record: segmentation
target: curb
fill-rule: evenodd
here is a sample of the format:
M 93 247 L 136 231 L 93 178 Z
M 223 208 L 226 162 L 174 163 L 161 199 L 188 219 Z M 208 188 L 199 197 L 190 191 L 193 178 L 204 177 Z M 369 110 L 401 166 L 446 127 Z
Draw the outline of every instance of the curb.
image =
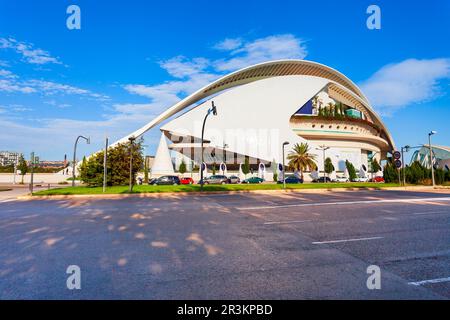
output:
M 64 195 L 26 195 L 18 196 L 17 199 L 22 200 L 59 200 L 82 199 L 115 199 L 138 198 L 155 198 L 170 197 L 185 196 L 189 195 L 193 196 L 212 195 L 222 195 L 245 194 L 251 193 L 256 194 L 294 193 L 315 193 L 320 194 L 334 192 L 370 191 L 381 191 L 385 190 L 392 191 L 424 191 L 429 192 L 435 190 L 450 190 L 450 187 L 438 187 L 434 188 L 431 186 L 409 186 L 405 187 L 378 187 L 380 188 L 372 187 L 333 188 L 309 189 L 288 189 L 284 190 L 280 189 L 274 190 L 239 190 L 229 191 L 179 192 L 163 192 L 145 193 L 123 194 L 86 194 Z

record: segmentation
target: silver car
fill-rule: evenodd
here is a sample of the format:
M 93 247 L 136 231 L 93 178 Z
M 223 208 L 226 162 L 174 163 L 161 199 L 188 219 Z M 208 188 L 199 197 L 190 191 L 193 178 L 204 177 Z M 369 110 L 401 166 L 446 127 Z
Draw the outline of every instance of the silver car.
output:
M 234 176 L 230 176 L 228 177 L 230 185 L 231 184 L 239 184 L 241 182 L 239 177 L 232 175 Z

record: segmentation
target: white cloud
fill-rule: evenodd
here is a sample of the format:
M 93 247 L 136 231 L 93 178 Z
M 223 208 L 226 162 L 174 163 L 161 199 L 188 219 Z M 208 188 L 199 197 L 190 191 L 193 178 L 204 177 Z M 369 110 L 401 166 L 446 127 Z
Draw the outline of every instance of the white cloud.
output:
M 203 72 L 209 65 L 209 61 L 204 58 L 196 58 L 189 60 L 182 56 L 178 56 L 167 60 L 160 63 L 160 66 L 164 69 L 171 75 L 177 78 L 183 78 L 192 76 Z
M 38 48 L 33 48 L 33 44 L 18 41 L 13 38 L 0 38 L 0 49 L 10 49 L 14 50 L 22 56 L 23 60 L 31 64 L 36 64 L 40 65 L 47 64 L 62 64 L 57 57 L 51 56 L 49 52 Z
M 25 93 L 25 94 L 37 92 L 34 88 L 16 83 L 17 82 L 7 79 L 0 79 L 0 91 L 2 91 L 10 93 Z
M 228 51 L 234 50 L 242 46 L 243 42 L 244 41 L 240 38 L 228 38 L 220 42 L 213 46 L 213 48 L 217 50 Z
M 177 102 L 186 95 L 190 94 L 220 77 L 226 72 L 249 66 L 263 61 L 281 59 L 303 59 L 306 55 L 306 49 L 302 40 L 292 35 L 288 34 L 286 35 L 275 35 L 247 42 L 239 38 L 233 39 L 228 38 L 213 47 L 222 51 L 228 51 L 228 57 L 218 60 L 212 61 L 206 58 L 199 58 L 189 59 L 183 56 L 178 56 L 161 62 L 160 66 L 164 69 L 172 76 L 179 79 L 155 85 L 131 84 L 123 86 L 128 92 L 142 96 L 151 99 L 151 106 L 154 110 L 161 111 L 169 107 Z
M 388 115 L 398 109 L 415 103 L 419 103 L 431 100 L 435 98 L 441 94 L 439 87 L 439 81 L 443 79 L 450 78 L 450 59 L 433 59 L 425 60 L 409 59 L 401 62 L 387 65 L 383 67 L 368 79 L 360 84 L 362 90 L 368 97 L 372 104 L 381 114 Z
M 103 101 L 110 99 L 108 96 L 92 92 L 88 90 L 65 84 L 49 81 L 40 80 L 34 79 L 30 80 L 20 81 L 11 78 L 9 79 L 0 79 L 0 92 L 2 91 L 12 93 L 22 93 L 26 94 L 35 93 L 40 93 L 44 95 L 54 95 L 58 94 L 63 95 L 76 95 L 88 97 L 96 100 Z
M 0 69 L 0 77 L 12 79 L 15 78 L 17 78 L 17 75 L 16 75 L 10 71 L 5 69 Z
M 232 71 L 246 67 L 255 64 L 271 60 L 288 59 L 303 59 L 307 54 L 307 50 L 303 40 L 300 39 L 291 34 L 285 34 L 283 35 L 275 35 L 244 43 L 241 47 L 231 51 L 231 58 L 223 59 L 215 62 L 215 68 L 219 71 Z

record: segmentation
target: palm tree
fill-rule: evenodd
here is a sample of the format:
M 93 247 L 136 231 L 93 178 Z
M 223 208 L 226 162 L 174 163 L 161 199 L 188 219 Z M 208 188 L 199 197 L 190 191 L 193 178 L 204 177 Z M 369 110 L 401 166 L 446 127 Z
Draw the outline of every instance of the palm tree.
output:
M 299 144 L 298 143 L 294 145 L 292 151 L 288 154 L 287 158 L 289 161 L 288 165 L 295 170 L 300 171 L 301 177 L 303 180 L 303 171 L 310 170 L 314 170 L 317 166 L 315 162 L 316 155 L 309 153 L 309 147 L 307 143 L 303 143 Z
M 312 100 L 313 109 L 313 113 L 314 115 L 318 114 L 318 113 L 321 108 L 321 101 L 318 96 L 315 96 Z
M 327 104 L 329 111 L 329 115 L 330 117 L 334 117 L 335 115 L 335 104 L 331 102 Z

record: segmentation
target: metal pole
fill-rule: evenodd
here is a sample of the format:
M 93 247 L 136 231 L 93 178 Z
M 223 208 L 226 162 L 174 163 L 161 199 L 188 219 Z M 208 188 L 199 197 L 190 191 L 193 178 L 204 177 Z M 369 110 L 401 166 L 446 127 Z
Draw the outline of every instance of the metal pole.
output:
M 429 142 L 430 162 L 432 178 L 432 183 L 434 189 L 435 186 L 435 179 L 434 172 L 433 159 L 433 155 L 431 141 L 431 133 L 429 133 Z
M 107 160 L 108 142 L 108 137 L 106 137 L 105 145 L 104 158 L 104 164 L 103 162 L 104 169 L 103 186 L 103 194 L 106 190 L 107 178 L 107 168 L 106 163 L 107 165 Z
M 133 145 L 134 139 L 134 137 L 130 137 L 129 139 L 130 143 L 130 167 L 129 186 L 129 191 L 131 194 L 133 187 L 133 179 L 132 172 L 133 154 L 133 149 L 134 143 Z
M 75 187 L 75 177 L 76 161 L 76 154 L 77 144 L 80 137 L 81 136 L 78 136 L 75 142 L 73 156 L 73 166 L 72 171 L 73 169 L 72 176 L 72 187 Z
M 285 145 L 287 144 L 283 143 L 282 155 L 283 165 L 283 189 L 286 189 L 286 184 L 285 177 L 286 179 L 285 175 L 286 177 L 285 170 Z
M 404 152 L 404 147 L 401 147 L 402 163 L 402 169 L 403 177 L 403 181 L 402 182 L 404 187 L 406 184 L 405 169 Z
M 204 152 L 203 148 L 204 142 L 204 133 L 205 125 L 207 118 L 209 115 L 209 110 L 204 118 L 204 119 L 202 127 L 201 140 L 201 154 L 200 177 L 200 190 L 203 191 L 203 187 L 204 183 L 203 179 L 203 175 L 204 167 L 203 169 L 204 157 Z
M 33 186 L 34 180 L 33 182 L 34 172 L 34 161 L 35 155 L 34 157 L 34 152 L 32 152 L 31 155 L 30 166 L 31 164 L 31 171 L 30 184 L 29 188 L 31 195 L 33 192 Z
M 14 170 L 13 183 L 15 186 L 16 182 L 17 166 L 17 160 L 14 164 Z
M 323 161 L 324 169 L 323 167 L 324 173 L 324 180 L 325 184 L 327 182 L 326 178 L 325 163 L 325 152 L 326 150 L 324 146 L 323 149 Z
M 75 185 L 75 180 L 76 162 L 76 156 L 77 144 L 80 138 L 82 138 L 86 140 L 87 144 L 90 144 L 90 138 L 86 138 L 86 137 L 79 135 L 81 136 L 78 136 L 75 142 L 74 149 L 73 158 L 73 162 L 72 183 L 72 187 L 76 186 Z

